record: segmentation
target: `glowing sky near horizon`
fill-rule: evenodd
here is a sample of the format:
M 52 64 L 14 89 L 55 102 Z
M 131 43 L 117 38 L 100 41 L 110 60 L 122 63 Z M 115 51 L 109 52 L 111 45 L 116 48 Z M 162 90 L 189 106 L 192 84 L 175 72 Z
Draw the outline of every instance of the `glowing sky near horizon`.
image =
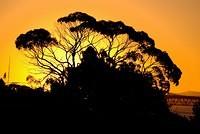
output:
M 85 12 L 99 20 L 102 19 L 115 21 L 120 20 L 140 31 L 142 30 L 148 33 L 155 41 L 157 47 L 168 52 L 173 61 L 179 66 L 183 73 L 179 86 L 170 88 L 172 92 L 193 91 L 200 91 L 200 53 L 200 10 L 200 0 L 125 0 L 121 1 L 115 0 L 103 0 L 99 1 L 87 0 L 0 0 L 0 55 L 1 53 L 0 62 L 0 77 L 2 77 L 4 73 L 8 71 L 8 62 L 9 56 L 11 60 L 10 77 L 10 81 L 24 83 L 27 75 L 31 73 L 31 68 L 26 59 L 24 58 L 23 53 L 17 50 L 14 43 L 18 35 L 34 28 L 45 28 L 52 31 L 57 19 L 67 15 L 70 13 L 77 11 Z

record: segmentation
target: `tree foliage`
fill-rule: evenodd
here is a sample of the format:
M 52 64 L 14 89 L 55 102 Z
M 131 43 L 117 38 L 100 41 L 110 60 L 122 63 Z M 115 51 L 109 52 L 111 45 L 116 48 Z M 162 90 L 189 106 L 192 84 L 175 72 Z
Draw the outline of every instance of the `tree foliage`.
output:
M 27 49 L 31 50 L 35 48 L 46 47 L 48 47 L 46 46 L 53 43 L 56 44 L 56 39 L 52 38 L 50 33 L 44 29 L 35 29 L 35 30 L 27 32 L 26 34 L 22 34 L 17 38 L 16 43 L 16 48 L 20 49 L 24 48 L 22 49 Z
M 125 25 L 122 21 L 116 21 L 118 22 L 102 20 L 98 21 L 93 17 L 85 13 L 79 12 L 68 14 L 68 16 L 57 19 L 56 33 L 54 36 L 44 29 L 35 29 L 19 36 L 16 41 L 16 47 L 20 49 L 24 48 L 27 53 L 27 57 L 31 58 L 34 65 L 38 66 L 46 75 L 44 79 L 52 78 L 65 86 L 68 82 L 69 74 L 69 70 L 78 67 L 81 62 L 84 58 L 83 52 L 90 47 L 94 48 L 97 57 L 106 63 L 109 67 L 117 69 L 122 68 L 127 66 L 131 66 L 132 71 L 136 72 L 147 78 L 151 78 L 151 87 L 163 91 L 164 93 L 168 93 L 170 88 L 170 83 L 177 85 L 179 84 L 179 80 L 181 76 L 181 71 L 173 62 L 167 53 L 155 47 L 155 43 L 153 39 L 148 36 L 148 34 L 143 31 L 135 31 L 135 29 L 130 26 Z

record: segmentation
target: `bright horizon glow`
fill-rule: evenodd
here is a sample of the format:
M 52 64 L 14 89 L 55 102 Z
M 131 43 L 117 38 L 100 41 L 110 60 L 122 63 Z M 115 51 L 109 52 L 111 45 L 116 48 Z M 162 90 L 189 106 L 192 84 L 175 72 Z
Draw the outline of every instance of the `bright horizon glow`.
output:
M 156 47 L 167 52 L 176 65 L 182 70 L 183 74 L 178 87 L 171 86 L 171 92 L 196 91 L 200 91 L 199 77 L 200 75 L 200 56 L 199 52 L 200 48 L 200 14 L 199 16 L 200 8 L 200 0 L 167 0 L 163 1 L 159 0 L 123 0 L 123 2 L 112 0 L 109 1 L 105 0 L 98 1 L 86 0 L 84 2 L 80 0 L 41 0 L 1 0 L 0 5 L 0 14 L 1 18 L 0 27 L 0 45 L 1 49 L 0 51 L 1 55 L 0 62 L 0 77 L 2 77 L 5 72 L 8 72 L 8 68 L 9 56 L 11 60 L 10 77 L 10 82 L 15 82 L 26 83 L 26 78 L 30 73 L 32 68 L 29 64 L 27 59 L 23 56 L 23 52 L 17 50 L 14 43 L 19 34 L 24 33 L 32 29 L 43 28 L 47 29 L 52 32 L 54 28 L 57 19 L 77 11 L 84 12 L 94 17 L 98 20 L 104 19 L 105 20 L 122 21 L 127 25 L 131 26 L 138 31 L 144 31 L 155 40 Z

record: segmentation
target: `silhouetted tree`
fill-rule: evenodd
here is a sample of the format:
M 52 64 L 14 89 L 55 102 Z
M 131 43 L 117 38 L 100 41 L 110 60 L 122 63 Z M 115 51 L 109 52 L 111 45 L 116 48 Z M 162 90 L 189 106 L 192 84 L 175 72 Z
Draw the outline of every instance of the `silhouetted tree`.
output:
M 16 47 L 19 49 L 24 49 L 27 53 L 27 57 L 33 59 L 33 64 L 37 66 L 44 71 L 46 75 L 43 79 L 49 78 L 53 78 L 57 81 L 63 85 L 67 84 L 69 70 L 79 66 L 83 57 L 82 53 L 90 46 L 94 48 L 97 54 L 96 56 L 104 61 L 109 66 L 113 68 L 119 68 L 123 66 L 131 66 L 131 69 L 145 77 L 152 77 L 152 87 L 156 89 L 161 90 L 165 93 L 168 93 L 170 88 L 170 82 L 172 82 L 176 85 L 178 85 L 181 76 L 181 72 L 179 68 L 175 65 L 166 52 L 159 49 L 155 47 L 154 40 L 149 37 L 148 34 L 142 31 L 136 32 L 132 27 L 125 25 L 122 21 L 115 22 L 102 20 L 98 21 L 94 18 L 85 13 L 76 12 L 57 20 L 58 24 L 56 28 L 56 34 L 54 38 L 47 30 L 43 29 L 37 29 L 30 31 L 25 34 L 21 34 L 16 41 Z
M 170 112 L 165 97 L 169 91 L 171 83 L 178 85 L 181 75 L 181 71 L 173 62 L 167 53 L 155 47 L 155 43 L 153 39 L 148 36 L 148 34 L 142 31 L 136 31 L 131 27 L 126 25 L 120 21 L 115 22 L 102 20 L 98 21 L 94 18 L 85 13 L 76 12 L 57 20 L 56 32 L 54 35 L 44 29 L 35 29 L 21 35 L 17 38 L 15 43 L 17 48 L 24 51 L 27 57 L 31 59 L 32 64 L 37 66 L 39 71 L 46 74 L 43 79 L 47 85 L 51 84 L 51 92 L 46 92 L 42 87 L 35 90 L 14 84 L 7 86 L 13 94 L 21 96 L 49 96 L 48 103 L 43 99 L 35 101 L 28 101 L 39 105 L 38 109 L 47 104 L 51 110 L 56 108 L 56 112 L 52 115 L 62 117 L 67 116 L 70 121 L 76 119 L 79 121 L 103 121 L 103 123 L 118 123 L 131 122 L 143 126 L 151 126 L 155 128 L 158 126 L 163 127 L 180 127 L 189 126 L 187 120 Z M 39 82 L 32 76 L 28 76 L 26 80 L 32 83 Z

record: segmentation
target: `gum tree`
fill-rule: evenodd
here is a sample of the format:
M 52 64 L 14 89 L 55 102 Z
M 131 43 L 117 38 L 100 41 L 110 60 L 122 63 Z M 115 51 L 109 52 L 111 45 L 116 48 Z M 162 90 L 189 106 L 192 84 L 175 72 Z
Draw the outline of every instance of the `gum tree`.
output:
M 136 31 L 130 26 L 125 25 L 122 21 L 113 22 L 115 21 L 97 20 L 88 14 L 80 12 L 76 12 L 68 15 L 57 20 L 56 32 L 53 34 L 44 29 L 35 29 L 20 35 L 16 40 L 16 48 L 25 52 L 27 57 L 31 59 L 31 63 L 38 67 L 39 71 L 46 74 L 44 80 L 50 78 L 56 80 L 63 85 L 67 85 L 68 74 L 68 70 L 76 67 L 80 64 L 83 57 L 83 52 L 90 46 L 95 49 L 99 58 L 112 68 L 117 68 L 129 66 L 136 72 L 152 79 L 152 87 L 161 90 L 165 93 L 168 93 L 170 88 L 170 83 L 177 85 L 179 84 L 179 80 L 182 74 L 180 70 L 172 61 L 167 52 L 161 50 L 155 47 L 155 43 L 153 39 L 148 36 L 148 34 L 143 31 Z

